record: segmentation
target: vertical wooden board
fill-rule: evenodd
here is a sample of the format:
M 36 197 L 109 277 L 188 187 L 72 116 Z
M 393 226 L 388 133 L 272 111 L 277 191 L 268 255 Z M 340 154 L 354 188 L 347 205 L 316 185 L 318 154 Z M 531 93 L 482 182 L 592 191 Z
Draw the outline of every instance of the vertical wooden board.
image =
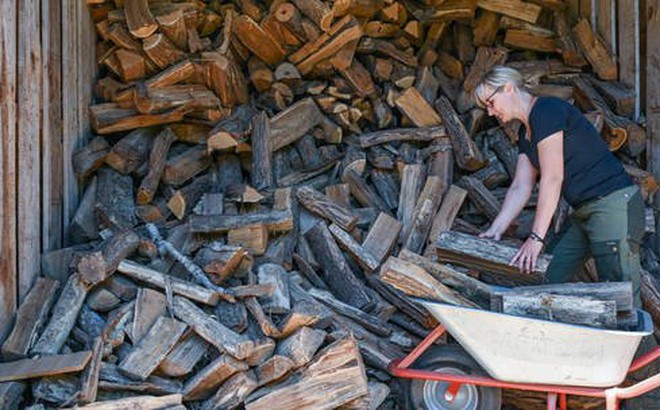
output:
M 62 93 L 61 82 L 62 68 L 60 64 L 62 55 L 61 34 L 61 0 L 48 0 L 42 2 L 41 30 L 43 71 L 42 76 L 43 107 L 42 124 L 42 231 L 42 252 L 63 248 L 63 223 L 62 219 L 63 205 L 63 167 L 65 160 L 62 153 L 62 110 L 61 103 Z
M 65 159 L 72 157 L 78 135 L 78 122 L 79 112 L 77 92 L 80 66 L 78 58 L 79 53 L 78 34 L 76 29 L 78 24 L 78 2 L 62 2 L 62 57 L 61 62 L 62 66 L 62 109 L 63 147 L 62 151 L 63 171 L 63 222 L 66 227 L 73 217 L 79 200 L 79 192 L 76 177 L 71 162 Z M 66 236 L 65 232 L 65 245 L 69 245 Z
M 608 46 L 610 51 L 613 52 L 615 45 L 613 41 L 612 19 L 615 18 L 616 10 L 611 8 L 615 5 L 609 0 L 600 0 L 596 2 L 596 13 L 597 19 L 596 30 Z
M 592 0 L 580 0 L 579 11 L 579 16 L 586 19 L 590 22 L 590 25 L 592 22 L 591 18 L 592 8 Z
M 646 23 L 647 58 L 646 67 L 646 101 L 647 123 L 647 136 L 649 143 L 649 147 L 647 150 L 649 169 L 656 178 L 660 177 L 660 56 L 656 50 L 660 50 L 660 0 L 647 0 L 645 13 Z M 659 203 L 660 195 L 656 194 L 655 203 Z
M 17 2 L 13 0 L 3 0 L 0 5 L 0 62 L 0 211 L 0 341 L 4 341 L 10 330 L 17 303 L 16 299 L 17 291 L 17 258 L 15 245 L 16 241 L 16 168 L 16 84 L 17 78 L 16 55 L 17 35 L 16 31 L 17 17 Z
M 635 7 L 632 7 L 634 0 L 623 4 L 619 1 L 617 13 L 617 34 L 619 73 L 619 80 L 634 89 L 636 80 L 636 68 L 635 57 L 637 52 L 638 44 L 636 36 Z
M 25 0 L 19 2 L 18 17 L 18 96 L 17 163 L 18 167 L 17 218 L 18 233 L 17 240 L 18 272 L 18 297 L 19 303 L 29 291 L 40 271 L 39 267 L 41 236 L 40 194 L 41 180 L 40 164 L 41 160 L 40 142 L 41 134 L 40 126 L 41 104 L 41 87 L 42 71 L 40 31 L 40 0 Z

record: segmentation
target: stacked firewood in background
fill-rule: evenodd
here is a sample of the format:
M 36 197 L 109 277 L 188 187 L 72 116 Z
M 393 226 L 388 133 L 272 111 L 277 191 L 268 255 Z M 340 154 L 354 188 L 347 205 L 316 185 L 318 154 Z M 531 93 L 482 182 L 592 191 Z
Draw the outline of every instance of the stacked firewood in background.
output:
M 2 347 L 0 382 L 0 403 L 66 406 L 102 401 L 93 408 L 235 408 L 398 408 L 406 405 L 386 367 L 391 360 L 406 355 L 438 322 L 408 295 L 486 309 L 508 304 L 490 285 L 540 285 L 548 259 L 542 259 L 533 275 L 520 275 L 507 261 L 531 228 L 535 195 L 501 243 L 475 237 L 496 215 L 515 170 L 517 124 L 501 125 L 476 106 L 470 94 L 483 74 L 496 64 L 519 68 L 536 94 L 570 99 L 590 118 L 650 201 L 658 185 L 644 168 L 645 128 L 631 120 L 634 92 L 615 81 L 617 67 L 607 47 L 585 20 L 573 21 L 561 0 L 526 1 L 298 0 L 175 1 L 87 0 L 98 33 L 97 58 L 101 74 L 95 86 L 97 102 L 89 108 L 94 137 L 73 156 L 75 170 L 88 184 L 69 231 L 71 246 L 42 256 L 43 274 L 17 312 L 15 329 Z M 651 248 L 644 248 L 644 300 L 660 325 L 660 266 Z M 608 319 L 589 319 L 609 328 L 629 324 L 627 303 L 611 304 Z M 554 218 L 552 235 L 558 233 L 570 209 L 563 202 Z M 597 279 L 591 263 L 576 279 L 590 283 Z M 533 405 L 512 394 L 508 405 L 529 408 Z M 613 284 L 602 290 L 616 298 L 627 291 Z M 649 212 L 649 232 L 655 227 Z M 521 290 L 519 301 L 531 295 Z

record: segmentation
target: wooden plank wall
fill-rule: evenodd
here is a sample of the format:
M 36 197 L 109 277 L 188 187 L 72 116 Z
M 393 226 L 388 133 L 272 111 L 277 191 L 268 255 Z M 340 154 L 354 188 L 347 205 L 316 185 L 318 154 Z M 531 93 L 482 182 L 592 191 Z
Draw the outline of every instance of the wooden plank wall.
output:
M 91 136 L 87 112 L 92 97 L 91 92 L 95 74 L 95 32 L 84 1 L 38 0 L 3 0 L 0 4 L 0 118 L 0 344 L 11 327 L 14 312 L 40 273 L 40 255 L 45 251 L 62 248 L 65 244 L 65 230 L 76 208 L 79 196 L 79 183 L 72 172 L 71 153 Z

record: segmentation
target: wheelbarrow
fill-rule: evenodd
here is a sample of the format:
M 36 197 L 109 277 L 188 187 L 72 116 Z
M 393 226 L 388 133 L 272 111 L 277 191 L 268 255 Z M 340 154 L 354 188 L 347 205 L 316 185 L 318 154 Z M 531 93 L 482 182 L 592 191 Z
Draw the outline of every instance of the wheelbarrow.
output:
M 638 310 L 638 327 L 631 331 L 600 329 L 457 306 L 418 299 L 414 299 L 430 311 L 440 324 L 406 357 L 392 361 L 388 368 L 393 375 L 411 380 L 407 383 L 406 404 L 407 408 L 438 410 L 498 410 L 501 404 L 501 388 L 507 388 L 547 393 L 547 409 L 567 409 L 567 395 L 605 398 L 606 410 L 617 410 L 621 400 L 639 396 L 660 386 L 660 373 L 628 387 L 619 387 L 628 374 L 638 370 L 660 357 L 660 346 L 633 361 L 634 355 L 642 338 L 653 333 L 653 324 L 648 312 Z M 459 345 L 433 345 L 447 331 Z

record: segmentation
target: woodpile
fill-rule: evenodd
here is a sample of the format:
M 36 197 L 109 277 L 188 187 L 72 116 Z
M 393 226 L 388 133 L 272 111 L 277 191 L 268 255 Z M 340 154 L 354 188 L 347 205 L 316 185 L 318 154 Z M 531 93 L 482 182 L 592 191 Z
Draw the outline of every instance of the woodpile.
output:
M 481 76 L 493 66 L 504 63 L 520 70 L 537 93 L 572 100 L 589 116 L 649 199 L 659 187 L 640 162 L 645 145 L 645 129 L 631 119 L 634 92 L 616 81 L 616 63 L 586 20 L 574 21 L 562 1 L 439 1 L 377 0 L 207 1 L 87 0 L 99 37 L 96 54 L 100 72 L 89 113 L 95 136 L 72 157 L 76 173 L 86 182 L 83 198 L 69 228 L 70 246 L 42 256 L 43 274 L 18 309 L 13 332 L 2 346 L 0 408 L 13 408 L 21 402 L 100 409 L 123 408 L 371 409 L 401 406 L 386 365 L 412 349 L 438 322 L 409 295 L 488 310 L 492 304 L 515 311 L 523 301 L 549 292 L 533 287 L 503 298 L 489 285 L 540 286 L 549 259 L 542 257 L 533 275 L 521 275 L 506 263 L 530 230 L 535 196 L 501 243 L 474 237 L 496 216 L 515 169 L 517 124 L 500 125 L 476 106 L 470 95 Z M 612 328 L 627 309 L 613 302 L 590 304 L 589 322 Z M 553 316 L 580 295 L 555 291 Z M 553 235 L 559 231 L 569 210 L 564 202 L 555 216 Z M 587 267 L 577 280 L 594 281 L 593 271 Z M 609 297 L 620 289 L 606 286 Z

